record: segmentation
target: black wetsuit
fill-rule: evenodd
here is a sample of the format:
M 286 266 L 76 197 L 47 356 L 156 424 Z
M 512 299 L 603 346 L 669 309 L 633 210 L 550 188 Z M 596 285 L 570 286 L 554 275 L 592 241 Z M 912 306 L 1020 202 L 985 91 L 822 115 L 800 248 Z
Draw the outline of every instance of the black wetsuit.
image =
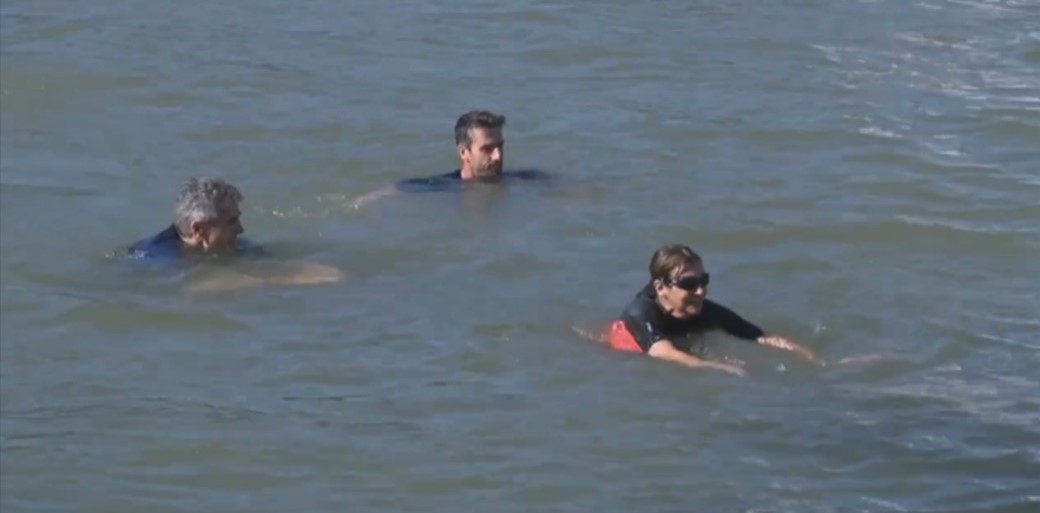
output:
M 740 339 L 755 341 L 764 334 L 763 330 L 726 307 L 707 299 L 703 300 L 701 312 L 692 318 L 678 319 L 664 312 L 656 300 L 656 295 L 652 286 L 648 285 L 640 291 L 624 310 L 621 319 L 625 327 L 643 351 L 647 352 L 654 343 L 662 339 L 671 341 L 678 349 L 690 352 L 693 342 L 691 335 L 717 330 L 721 330 Z
M 467 181 L 462 179 L 460 169 L 441 175 L 401 180 L 394 185 L 399 192 L 429 192 L 459 189 L 464 185 L 471 182 L 483 183 L 488 182 L 492 183 L 501 182 L 526 181 L 547 182 L 551 180 L 551 175 L 542 171 L 534 170 L 505 171 L 499 177 Z

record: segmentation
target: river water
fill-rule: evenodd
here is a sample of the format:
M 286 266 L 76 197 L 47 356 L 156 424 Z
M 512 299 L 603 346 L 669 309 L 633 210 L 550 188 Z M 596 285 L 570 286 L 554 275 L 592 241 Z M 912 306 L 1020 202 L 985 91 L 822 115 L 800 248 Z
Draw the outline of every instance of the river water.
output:
M 1040 4 L 1034 0 L 647 1 L 367 2 L 4 0 L 0 14 L 0 186 L 0 305 L 0 507 L 4 512 L 229 511 L 455 511 L 1036 512 L 1040 506 Z M 692 371 L 602 348 L 572 334 L 571 325 L 611 320 L 643 284 L 652 250 L 669 241 L 688 243 L 703 255 L 714 280 L 709 295 L 768 329 L 796 337 L 828 359 L 881 353 L 873 364 L 815 367 L 717 335 L 706 340 L 711 354 L 746 360 L 749 377 Z M 184 277 L 128 265 L 105 254 L 169 225 L 176 188 L 190 175 L 221 175 L 243 189 L 246 235 L 285 259 L 324 262 L 350 274 L 343 283 L 210 294 L 185 293 Z M 391 197 L 357 210 L 351 199 L 398 179 L 443 173 L 457 165 L 451 130 L 459 113 L 483 107 L 506 114 L 507 167 L 545 169 L 558 179 L 552 188 L 522 186 Z

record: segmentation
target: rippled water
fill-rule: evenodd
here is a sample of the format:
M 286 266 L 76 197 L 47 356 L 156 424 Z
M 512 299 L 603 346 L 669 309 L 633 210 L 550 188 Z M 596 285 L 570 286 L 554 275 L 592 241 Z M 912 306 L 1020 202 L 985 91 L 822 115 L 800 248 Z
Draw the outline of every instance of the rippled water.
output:
M 691 2 L 217 2 L 5 1 L 0 9 L 0 242 L 0 443 L 0 510 L 7 511 L 856 511 L 1029 512 L 1040 507 L 1040 293 L 1040 5 L 1034 0 Z M 688 370 L 604 350 L 573 335 L 571 324 L 608 321 L 642 284 L 652 249 L 672 240 L 688 243 L 704 255 L 714 278 L 710 295 L 769 329 L 797 337 L 829 359 L 881 353 L 880 363 L 818 368 L 719 336 L 709 340 L 711 353 L 745 359 L 752 373 L 745 379 Z M 104 258 L 107 252 L 165 227 L 178 183 L 195 173 L 225 176 L 244 190 L 246 235 L 285 258 L 330 263 L 352 275 L 343 284 L 204 295 L 185 294 L 182 277 L 134 269 Z M 479 106 L 507 114 L 507 166 L 547 169 L 561 180 L 552 190 L 530 187 L 390 198 L 357 211 L 350 200 L 399 178 L 445 173 L 456 165 L 450 130 L 458 114 Z

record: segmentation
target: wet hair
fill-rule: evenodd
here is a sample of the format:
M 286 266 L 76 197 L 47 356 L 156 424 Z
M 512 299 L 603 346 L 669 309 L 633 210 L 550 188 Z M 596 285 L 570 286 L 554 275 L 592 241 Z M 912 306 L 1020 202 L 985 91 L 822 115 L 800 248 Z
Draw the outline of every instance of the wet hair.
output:
M 182 187 L 177 199 L 174 216 L 174 225 L 181 234 L 191 234 L 191 224 L 197 221 L 206 222 L 218 220 L 228 207 L 229 202 L 236 207 L 244 198 L 237 188 L 224 180 L 212 178 L 191 178 Z
M 650 278 L 651 282 L 658 279 L 667 280 L 672 278 L 683 271 L 699 264 L 703 264 L 701 257 L 688 246 L 680 244 L 671 244 L 660 247 L 654 252 L 649 265 Z
M 504 125 L 506 120 L 505 116 L 496 114 L 483 110 L 474 110 L 464 114 L 458 118 L 455 127 L 455 137 L 456 145 L 465 145 L 467 148 L 472 143 L 471 130 L 475 128 L 484 128 L 501 129 Z

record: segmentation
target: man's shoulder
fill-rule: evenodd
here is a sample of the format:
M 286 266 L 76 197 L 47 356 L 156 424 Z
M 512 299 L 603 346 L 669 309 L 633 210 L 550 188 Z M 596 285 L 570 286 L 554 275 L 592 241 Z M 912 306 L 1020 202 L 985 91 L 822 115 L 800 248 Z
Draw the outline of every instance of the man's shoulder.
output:
M 644 287 L 634 296 L 626 306 L 623 312 L 623 316 L 635 319 L 654 317 L 655 312 L 657 307 L 655 299 L 652 292 L 648 287 Z
M 421 192 L 446 190 L 459 188 L 466 182 L 462 179 L 461 170 L 457 169 L 448 173 L 425 177 L 420 177 L 401 180 L 395 183 L 394 188 L 401 192 Z M 536 169 L 526 169 L 522 170 L 512 170 L 503 172 L 502 177 L 509 181 L 517 180 L 539 182 L 548 182 L 552 180 L 552 175 L 544 171 Z
M 521 180 L 538 181 L 548 181 L 552 179 L 552 175 L 544 171 L 536 169 L 526 169 L 524 170 L 515 170 L 506 172 L 507 177 Z
M 154 235 L 138 241 L 127 247 L 127 255 L 133 258 L 165 258 L 176 257 L 180 255 L 183 246 L 180 236 L 175 227 L 172 225 Z
M 424 177 L 420 177 L 402 180 L 395 183 L 395 187 L 398 191 L 405 192 L 421 192 L 442 190 L 458 185 L 461 181 L 461 170 L 456 170 L 445 174 Z

